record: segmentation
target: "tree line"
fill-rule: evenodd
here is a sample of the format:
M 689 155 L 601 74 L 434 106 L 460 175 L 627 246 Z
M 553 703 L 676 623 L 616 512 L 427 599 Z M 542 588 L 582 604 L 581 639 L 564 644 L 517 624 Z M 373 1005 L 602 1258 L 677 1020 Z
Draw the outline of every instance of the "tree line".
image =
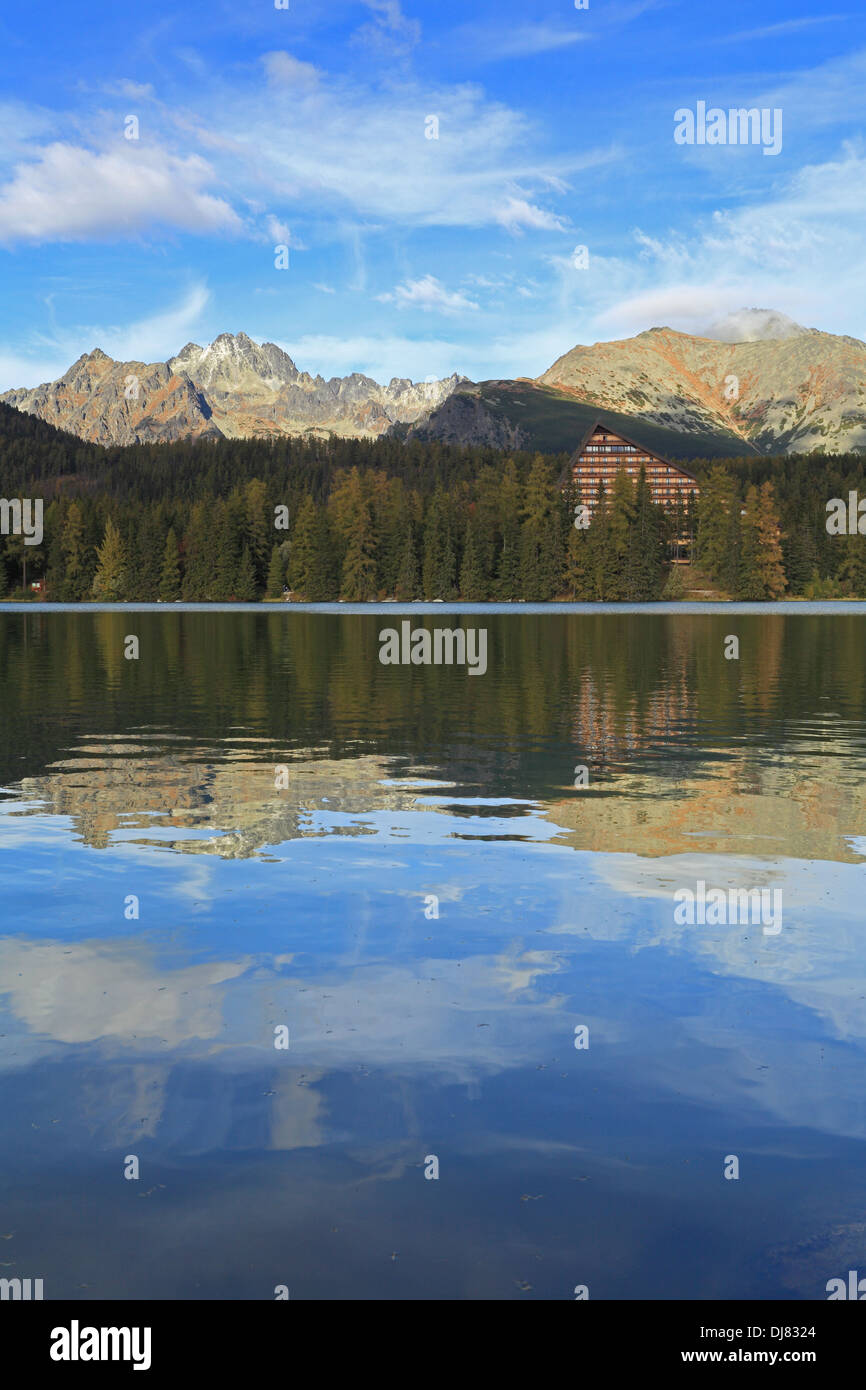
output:
M 44 597 L 60 602 L 249 601 L 290 596 L 311 601 L 398 599 L 547 601 L 559 597 L 637 600 L 659 598 L 664 587 L 673 521 L 652 503 L 646 479 L 619 475 L 609 501 L 603 497 L 588 530 L 574 527 L 577 499 L 571 488 L 561 489 L 556 466 L 539 454 L 524 471 L 509 457 L 497 468 L 484 464 L 473 481 L 437 482 L 427 494 L 380 469 L 352 467 L 336 475 L 326 496 L 317 501 L 309 490 L 288 505 L 262 479 L 254 478 L 223 496 L 123 504 L 101 496 L 61 495 L 44 508 L 44 546 L 29 551 L 20 537 L 8 538 L 0 589 L 9 594 L 13 571 L 28 562 L 31 581 L 41 575 Z
M 44 542 L 29 548 L 19 536 L 0 537 L 0 597 L 30 595 L 30 581 L 42 581 L 40 596 L 56 601 L 252 601 L 285 596 L 311 601 L 380 599 L 646 601 L 681 596 L 688 567 L 671 562 L 687 555 L 721 594 L 734 599 L 866 596 L 866 538 L 828 535 L 825 503 L 858 488 L 865 494 L 863 457 L 852 455 L 692 461 L 702 489 L 697 504 L 667 514 L 653 504 L 646 477 L 618 474 L 608 494 L 600 490 L 589 526 L 575 525 L 578 496 L 561 482 L 567 458 L 417 440 L 267 439 L 103 447 L 80 440 L 4 405 L 0 411 L 0 496 L 44 497 Z

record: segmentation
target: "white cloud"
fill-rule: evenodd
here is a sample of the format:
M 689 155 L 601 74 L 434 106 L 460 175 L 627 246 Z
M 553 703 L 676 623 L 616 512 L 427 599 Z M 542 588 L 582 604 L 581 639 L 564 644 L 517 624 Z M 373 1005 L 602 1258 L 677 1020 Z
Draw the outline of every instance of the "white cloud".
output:
M 152 85 L 140 83 L 127 79 L 123 79 L 116 83 L 108 85 L 105 90 L 110 93 L 124 96 L 136 100 L 146 100 L 154 97 L 154 89 Z
M 275 242 L 291 246 L 291 232 L 287 224 L 283 222 L 273 215 L 269 215 L 266 221 L 266 227 L 268 236 Z
M 707 325 L 749 305 L 765 306 L 804 324 L 863 338 L 866 334 L 866 245 L 863 230 L 866 219 L 866 154 L 855 144 L 846 144 L 835 159 L 802 168 L 775 186 L 770 196 L 696 218 L 666 235 L 648 236 L 638 229 L 633 233 L 637 255 L 604 258 L 590 250 L 590 271 L 576 271 L 565 257 L 552 258 L 561 278 L 563 306 L 580 304 L 582 340 L 629 336 L 656 325 L 701 334 Z
M 35 161 L 18 163 L 11 180 L 0 189 L 0 243 L 62 241 L 123 236 L 139 233 L 155 223 L 193 233 L 238 232 L 243 225 L 228 203 L 203 191 L 203 186 L 214 174 L 209 165 L 196 155 L 181 159 L 155 147 L 140 148 L 131 140 L 115 151 L 96 152 L 59 142 L 44 147 Z
M 400 56 L 408 53 L 421 39 L 421 22 L 407 18 L 403 13 L 398 0 L 362 0 L 375 16 L 371 22 L 362 26 L 356 37 L 386 55 Z
M 417 308 L 426 312 L 433 311 L 444 313 L 459 313 L 469 310 L 478 310 L 478 304 L 458 292 L 448 292 L 438 279 L 429 274 L 416 280 L 407 281 L 396 287 L 395 292 L 376 296 L 381 302 L 394 302 L 398 308 Z
M 273 51 L 263 55 L 262 60 L 269 81 L 275 84 L 296 87 L 311 87 L 317 85 L 319 78 L 319 71 L 314 65 L 297 59 L 286 51 Z
M 519 232 L 523 229 L 566 231 L 568 225 L 558 216 L 530 203 L 525 199 L 511 196 L 495 210 L 495 220 L 509 231 Z

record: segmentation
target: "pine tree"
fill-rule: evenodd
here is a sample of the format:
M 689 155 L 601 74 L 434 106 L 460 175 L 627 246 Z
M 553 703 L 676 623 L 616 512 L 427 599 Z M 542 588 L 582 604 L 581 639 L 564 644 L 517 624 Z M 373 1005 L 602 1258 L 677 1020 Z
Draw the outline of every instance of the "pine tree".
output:
M 255 568 L 249 546 L 244 544 L 242 550 L 233 587 L 234 597 L 240 602 L 255 602 L 258 598 Z
M 186 601 L 203 602 L 213 598 L 212 587 L 214 582 L 216 555 L 215 545 L 216 541 L 211 504 L 203 500 L 193 504 L 185 538 L 185 568 L 182 587 L 182 596 Z
M 791 594 L 802 595 L 811 577 L 816 565 L 816 552 L 808 528 L 800 524 L 791 528 L 782 540 L 783 565 Z
M 653 503 L 645 468 L 641 467 L 636 486 L 634 503 L 635 513 L 631 534 L 631 556 L 627 597 L 630 601 L 654 601 L 659 599 L 664 582 L 665 560 L 665 519 L 661 509 Z M 674 527 L 682 527 L 685 523 L 684 510 L 680 502 L 680 514 L 674 521 Z M 674 535 L 682 535 L 682 530 L 675 530 Z
M 455 580 L 456 558 L 454 551 L 450 512 L 444 490 L 437 484 L 427 511 L 424 540 L 424 556 L 422 572 L 422 585 L 424 597 L 427 601 L 438 599 L 447 601 L 455 597 Z
M 567 543 L 563 581 L 565 589 L 572 601 L 590 601 L 594 598 L 588 529 L 572 526 Z
M 289 587 L 304 597 L 308 594 L 312 575 L 316 564 L 316 532 L 317 510 L 310 493 L 304 496 L 297 514 L 291 536 L 291 545 L 288 572 Z
M 98 550 L 96 572 L 92 586 L 92 594 L 95 601 L 110 603 L 125 601 L 126 569 L 126 561 L 121 536 L 110 516 L 106 522 L 103 541 Z
M 476 536 L 476 527 L 474 519 L 471 515 L 467 521 L 460 575 L 460 597 L 467 602 L 485 602 L 487 593 L 479 546 Z
M 77 602 L 83 599 L 87 591 L 89 581 L 87 549 L 84 533 L 84 524 L 81 506 L 77 500 L 73 500 L 69 506 L 64 523 L 62 545 L 64 560 L 64 579 L 60 597 L 62 602 Z
M 172 602 L 179 599 L 181 591 L 181 581 L 179 548 L 175 530 L 170 528 L 166 539 L 163 562 L 159 585 L 159 596 L 165 602 Z
M 253 477 L 246 485 L 243 492 L 244 536 L 250 551 L 254 567 L 257 587 L 264 587 L 272 541 L 275 535 L 273 510 L 268 507 L 267 489 L 265 483 L 257 477 Z
M 742 540 L 737 597 L 748 600 L 774 600 L 780 598 L 786 587 L 779 536 L 779 524 L 772 483 L 766 482 L 761 487 L 751 486 L 747 490 L 745 512 L 742 521 Z
M 610 506 L 603 484 L 599 482 L 591 523 L 588 534 L 588 543 L 592 580 L 593 599 L 602 603 L 615 600 L 619 582 L 616 561 L 611 542 Z
M 733 514 L 739 515 L 740 504 L 737 495 L 734 480 L 725 468 L 717 465 L 713 467 L 702 485 L 697 507 L 697 532 L 695 549 L 697 562 L 714 581 L 731 580 L 736 561 L 731 554 L 731 539 L 736 533 L 731 524 Z
M 215 568 L 210 590 L 211 597 L 219 602 L 227 602 L 238 598 L 237 585 L 241 570 L 245 521 L 242 500 L 233 494 L 226 502 L 218 498 L 214 510 Z
M 279 545 L 274 545 L 271 552 L 267 578 L 267 584 L 266 593 L 268 598 L 277 599 L 282 597 L 285 580 L 285 566 Z
M 340 597 L 353 602 L 371 601 L 377 597 L 376 580 L 377 576 L 375 534 L 369 505 L 363 496 L 359 494 L 354 519 L 354 525 L 349 535 L 342 567 L 340 590 Z
M 546 601 L 553 597 L 562 567 L 560 520 L 555 502 L 549 467 L 541 455 L 535 455 L 524 495 L 524 515 L 520 539 L 520 596 L 530 601 Z
M 417 597 L 419 589 L 418 566 L 413 525 L 408 517 L 404 527 L 404 532 L 394 597 L 404 602 L 411 601 Z
M 632 597 L 634 585 L 631 569 L 634 557 L 632 538 L 636 517 L 634 487 L 631 476 L 625 469 L 620 469 L 615 475 L 609 512 L 607 547 L 610 559 L 611 582 L 606 595 L 607 600 L 622 601 Z
M 520 518 L 522 514 L 523 489 L 520 483 L 515 462 L 509 457 L 502 472 L 499 491 L 498 506 L 496 573 L 496 593 L 501 600 L 506 601 L 522 597 L 520 590 Z

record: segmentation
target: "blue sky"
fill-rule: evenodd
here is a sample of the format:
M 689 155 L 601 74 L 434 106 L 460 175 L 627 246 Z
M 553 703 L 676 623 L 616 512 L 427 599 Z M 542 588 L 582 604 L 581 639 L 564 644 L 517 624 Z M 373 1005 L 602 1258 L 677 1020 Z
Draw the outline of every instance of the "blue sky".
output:
M 810 326 L 866 339 L 866 10 L 845 0 L 818 9 L 808 0 L 734 0 L 715 6 L 688 0 L 563 0 L 475 0 L 471 7 L 448 0 L 288 0 L 287 10 L 261 0 L 121 6 L 97 0 L 54 1 L 0 20 L 4 79 L 0 102 L 0 389 L 50 380 L 95 345 L 122 359 L 164 360 L 187 343 L 238 330 L 281 344 L 302 368 L 328 376 L 360 369 L 374 376 L 534 376 L 575 344 L 622 337 L 659 324 L 699 332 L 741 306 L 773 307 Z M 758 145 L 677 145 L 674 112 L 712 106 L 782 109 L 783 148 L 771 157 Z M 290 245 L 288 270 L 275 268 L 275 246 Z M 138 118 L 138 140 L 126 139 L 129 116 Z M 588 248 L 588 267 L 574 264 L 577 246 Z

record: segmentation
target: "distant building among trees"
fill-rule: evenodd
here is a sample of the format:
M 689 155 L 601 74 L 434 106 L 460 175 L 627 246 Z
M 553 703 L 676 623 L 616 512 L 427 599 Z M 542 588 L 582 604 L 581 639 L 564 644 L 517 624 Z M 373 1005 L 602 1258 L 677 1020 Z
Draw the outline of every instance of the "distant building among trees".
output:
M 699 496 L 699 484 L 694 474 L 605 425 L 599 420 L 590 426 L 567 465 L 566 478 L 570 479 L 582 504 L 586 505 L 592 515 L 597 503 L 599 485 L 610 495 L 617 472 L 625 470 L 635 481 L 644 468 L 652 502 L 672 514 L 680 503 L 686 507 Z

